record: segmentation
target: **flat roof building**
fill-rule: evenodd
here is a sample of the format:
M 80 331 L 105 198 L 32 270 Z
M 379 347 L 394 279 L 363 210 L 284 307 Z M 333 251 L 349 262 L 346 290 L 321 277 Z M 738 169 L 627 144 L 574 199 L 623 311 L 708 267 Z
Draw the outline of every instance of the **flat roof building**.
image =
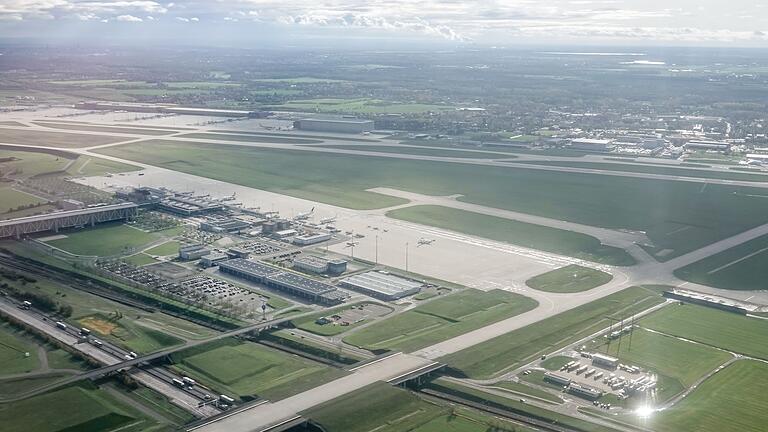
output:
M 347 119 L 301 119 L 294 122 L 294 128 L 302 130 L 327 132 L 340 133 L 356 133 L 371 132 L 374 128 L 374 122 L 371 120 Z
M 550 372 L 546 372 L 544 375 L 544 380 L 553 383 L 563 386 L 568 386 L 571 384 L 571 380 L 569 378 Z
M 131 218 L 136 216 L 139 206 L 133 203 L 121 203 L 119 204 L 109 205 L 37 215 L 0 221 L 0 238 L 11 237 L 20 237 L 28 234 L 46 231 L 52 231 L 57 232 L 61 229 L 90 226 L 94 226 L 99 223 Z
M 298 236 L 293 239 L 293 243 L 300 246 L 305 246 L 320 243 L 331 239 L 332 238 L 331 234 L 327 233 L 317 233 L 313 234 L 309 234 Z
M 592 354 L 592 363 L 593 365 L 605 368 L 613 369 L 617 367 L 619 361 L 618 358 L 613 357 L 598 353 Z
M 368 272 L 348 277 L 341 281 L 342 286 L 373 297 L 390 301 L 405 297 L 419 292 L 423 284 L 419 282 L 407 279 L 384 272 L 376 271 Z

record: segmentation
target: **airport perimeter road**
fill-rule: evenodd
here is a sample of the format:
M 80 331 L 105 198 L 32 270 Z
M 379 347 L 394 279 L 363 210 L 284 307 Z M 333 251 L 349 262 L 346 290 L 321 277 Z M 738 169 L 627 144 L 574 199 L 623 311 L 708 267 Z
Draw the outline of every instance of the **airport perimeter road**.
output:
M 400 206 L 369 211 L 375 213 L 384 214 L 394 208 L 403 208 L 416 205 L 433 205 L 453 208 L 523 222 L 581 233 L 593 236 L 605 244 L 623 248 L 627 248 L 637 243 L 645 243 L 650 242 L 644 233 L 633 233 L 597 227 L 554 219 L 518 212 L 480 205 L 460 201 L 455 197 L 431 196 L 390 188 L 379 187 L 366 190 L 370 192 L 402 198 L 411 202 Z

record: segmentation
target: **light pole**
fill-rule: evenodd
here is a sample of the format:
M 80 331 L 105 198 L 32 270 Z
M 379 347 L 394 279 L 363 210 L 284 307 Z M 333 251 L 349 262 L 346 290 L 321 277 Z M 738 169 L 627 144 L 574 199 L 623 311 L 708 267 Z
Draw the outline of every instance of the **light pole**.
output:
M 408 254 L 409 244 L 410 243 L 406 242 L 405 255 L 405 269 L 407 273 L 408 271 Z
M 376 235 L 375 238 L 375 262 L 377 266 L 378 264 L 378 235 Z

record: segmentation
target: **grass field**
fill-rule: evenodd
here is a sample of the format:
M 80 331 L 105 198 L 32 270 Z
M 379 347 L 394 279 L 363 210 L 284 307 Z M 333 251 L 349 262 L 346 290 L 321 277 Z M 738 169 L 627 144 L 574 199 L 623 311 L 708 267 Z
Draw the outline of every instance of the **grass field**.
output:
M 118 430 L 132 432 L 147 430 L 155 423 L 138 412 L 133 408 L 119 402 L 104 391 L 74 386 L 20 401 L 0 405 L 0 423 L 4 432 L 105 432 Z
M 463 194 L 459 200 L 500 208 L 612 229 L 626 229 L 646 232 L 653 244 L 646 248 L 659 259 L 668 259 L 761 224 L 768 222 L 768 202 L 762 189 L 735 186 L 546 171 L 454 163 L 320 153 L 301 151 L 151 140 L 145 142 L 107 148 L 99 150 L 107 154 L 171 169 L 288 195 L 356 209 L 379 208 L 402 204 L 403 200 L 364 191 L 374 187 L 387 187 L 434 195 Z
M 72 159 L 57 155 L 40 152 L 19 151 L 0 149 L 0 158 L 15 158 L 16 160 L 5 162 L 0 162 L 0 172 L 18 171 L 14 176 L 24 178 L 46 173 L 63 172 L 66 167 L 66 173 L 75 176 L 87 176 L 102 175 L 106 173 L 118 173 L 139 170 L 138 167 L 89 156 L 83 156 L 77 157 L 76 161 L 70 165 Z M 71 155 L 73 159 L 77 155 Z
M 184 341 L 178 338 L 146 326 L 138 324 L 141 321 L 132 321 L 124 318 L 117 321 L 111 320 L 109 316 L 101 314 L 96 314 L 79 318 L 77 322 L 81 325 L 90 329 L 98 336 L 116 343 L 138 353 L 148 353 L 165 348 L 182 344 Z
M 612 280 L 613 276 L 607 273 L 597 270 L 577 265 L 569 265 L 534 277 L 526 281 L 526 285 L 537 290 L 556 293 L 572 293 L 586 291 L 604 285 Z
M 525 312 L 534 308 L 538 304 L 533 300 L 517 294 L 499 290 L 482 292 L 471 288 L 457 293 L 443 296 L 422 304 L 412 309 L 376 323 L 351 334 L 344 339 L 346 343 L 370 350 L 401 350 L 406 352 L 415 350 L 448 339 L 484 326 Z
M 123 224 L 103 224 L 95 227 L 76 231 L 62 232 L 67 238 L 48 241 L 49 245 L 77 255 L 100 256 L 110 256 L 134 252 L 139 248 L 157 239 L 157 236 Z
M 5 213 L 20 206 L 43 203 L 47 201 L 26 193 L 14 189 L 9 186 L 7 186 L 0 184 L 0 214 Z
M 179 242 L 174 241 L 170 241 L 157 246 L 156 246 L 145 251 L 146 254 L 158 256 L 168 256 L 175 255 L 178 253 L 180 245 Z
M 729 360 L 732 356 L 725 352 L 706 346 L 680 340 L 641 329 L 637 329 L 633 332 L 630 346 L 628 337 L 624 337 L 621 344 L 614 341 L 610 344 L 606 344 L 602 341 L 590 349 L 619 358 L 624 363 L 635 365 L 651 370 L 667 379 L 660 378 L 656 393 L 657 402 L 661 402 L 669 399 L 692 385 L 699 379 L 708 373 Z
M 768 320 L 754 318 L 703 306 L 685 304 L 666 307 L 650 315 L 639 322 L 640 326 L 671 335 L 681 337 L 742 354 L 756 357 L 768 360 Z
M 663 432 L 693 431 L 702 432 L 763 432 L 768 421 L 768 412 L 765 408 L 765 389 L 768 384 L 768 365 L 757 361 L 743 360 L 732 364 L 703 383 L 691 394 L 671 408 L 655 414 L 643 424 L 654 431 Z
M 768 277 L 768 234 L 751 240 L 734 247 L 710 256 L 676 270 L 674 274 L 683 280 L 724 289 L 737 290 L 766 290 L 766 281 Z
M 589 303 L 471 347 L 440 359 L 455 370 L 469 377 L 479 379 L 490 378 L 533 359 L 540 355 L 578 340 L 607 327 L 616 319 L 625 318 L 665 301 L 660 294 L 660 289 L 653 287 L 632 287 Z
M 567 161 L 522 161 L 518 163 L 552 166 L 568 167 L 599 170 L 666 175 L 686 177 L 706 178 L 743 181 L 764 182 L 768 181 L 768 175 L 738 173 L 722 171 L 682 168 L 663 166 L 651 164 L 630 164 L 595 162 Z
M 451 408 L 421 399 L 409 391 L 382 383 L 376 383 L 300 414 L 322 425 L 327 432 L 400 432 L 404 431 L 415 432 L 487 432 L 492 430 L 526 432 L 530 429 L 517 426 L 478 412 L 461 408 Z
M 347 150 L 362 151 L 411 155 L 421 155 L 441 157 L 466 158 L 484 159 L 509 158 L 513 156 L 496 153 L 477 151 L 478 152 L 459 150 L 415 147 L 403 146 L 375 146 L 367 145 L 363 146 L 355 145 L 323 145 L 317 147 Z
M 136 266 L 141 266 L 155 263 L 158 261 L 151 256 L 143 253 L 138 254 L 134 255 L 124 258 L 124 262 L 125 261 Z
M 37 345 L 29 340 L 30 339 L 19 334 L 19 332 L 9 325 L 4 323 L 0 323 L 0 377 L 4 375 L 9 375 L 33 371 L 40 368 L 40 361 L 37 351 Z
M 116 133 L 121 134 L 150 135 L 170 135 L 179 131 L 173 130 L 166 130 L 150 128 L 143 128 L 113 127 L 97 125 L 60 123 L 56 122 L 34 122 L 34 124 L 50 128 L 79 131 L 100 132 L 108 134 Z
M 113 143 L 126 140 L 126 138 L 84 134 L 70 133 L 63 133 L 33 130 L 27 129 L 0 129 L 0 142 L 11 144 L 64 148 L 78 148 Z
M 530 396 L 549 401 L 558 404 L 563 403 L 563 400 L 559 397 L 551 393 L 531 386 L 526 384 L 512 381 L 503 381 L 490 385 L 490 387 L 498 387 L 512 392 L 518 394 Z
M 233 339 L 228 339 L 174 354 L 175 367 L 217 390 L 230 395 L 248 399 L 257 396 L 264 397 L 273 400 L 282 398 L 316 386 L 341 376 L 343 372 L 318 363 L 250 342 L 240 343 Z
M 141 170 L 140 167 L 134 166 L 99 158 L 88 156 L 80 156 L 75 163 L 67 171 L 68 174 L 76 176 L 92 176 L 103 175 L 108 173 L 113 174 Z
M 437 227 L 463 233 L 505 242 L 529 248 L 611 265 L 627 266 L 635 264 L 634 258 L 621 248 L 603 245 L 597 238 L 585 234 L 538 225 L 441 206 L 429 205 L 416 205 L 386 212 L 388 217 Z
M 237 141 L 261 143 L 294 144 L 314 144 L 321 143 L 324 142 L 320 140 L 294 137 L 276 136 L 254 135 L 252 134 L 248 135 L 213 133 L 188 133 L 179 136 L 186 138 L 231 141 Z
M 297 319 L 291 322 L 298 328 L 316 334 L 326 336 L 331 336 L 341 334 L 370 321 L 368 319 L 353 323 L 347 326 L 343 326 L 330 324 L 321 325 L 314 323 L 317 319 L 339 313 L 352 308 L 364 307 L 372 303 L 360 303 L 347 305 Z

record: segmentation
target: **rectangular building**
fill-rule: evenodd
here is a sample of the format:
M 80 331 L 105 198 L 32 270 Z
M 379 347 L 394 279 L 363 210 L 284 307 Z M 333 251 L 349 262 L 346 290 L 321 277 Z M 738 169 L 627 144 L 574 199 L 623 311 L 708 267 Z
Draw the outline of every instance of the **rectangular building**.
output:
M 331 234 L 327 233 L 317 233 L 313 234 L 309 234 L 298 236 L 293 239 L 293 243 L 300 246 L 304 246 L 311 245 L 323 242 L 331 239 Z
M 374 122 L 371 120 L 347 119 L 301 119 L 293 123 L 294 127 L 301 130 L 340 133 L 350 133 L 359 134 L 365 132 L 371 132 L 374 128 Z
M 571 384 L 571 380 L 569 378 L 550 372 L 546 372 L 544 375 L 544 380 L 558 385 L 564 386 L 568 386 Z
M 201 244 L 185 246 L 179 248 L 179 259 L 188 261 L 198 259 L 202 257 L 211 253 L 210 249 Z
M 396 300 L 419 292 L 423 284 L 419 282 L 407 279 L 384 272 L 376 271 L 368 272 L 348 277 L 341 281 L 342 286 L 373 297 L 389 301 Z
M 617 358 L 598 353 L 592 354 L 592 365 L 597 366 L 604 368 L 611 369 L 615 369 L 618 365 L 619 360 Z

